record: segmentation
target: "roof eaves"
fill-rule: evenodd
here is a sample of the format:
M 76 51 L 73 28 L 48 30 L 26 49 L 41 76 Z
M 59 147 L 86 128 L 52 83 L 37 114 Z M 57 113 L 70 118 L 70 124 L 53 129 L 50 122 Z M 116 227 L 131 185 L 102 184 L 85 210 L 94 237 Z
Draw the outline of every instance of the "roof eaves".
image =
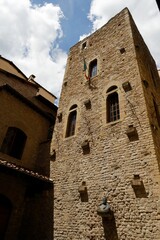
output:
M 24 73 L 11 61 L 5 58 L 0 55 L 0 58 L 4 60 L 14 67 L 14 68 L 26 78 L 26 81 L 28 79 Z
M 7 84 L 0 86 L 0 91 L 4 90 L 8 92 L 16 97 L 22 101 L 27 105 L 37 112 L 38 113 L 42 115 L 42 116 L 46 118 L 50 121 L 54 120 L 53 119 L 53 115 L 52 117 L 51 115 L 47 113 L 42 110 L 32 102 L 25 97 L 9 85 Z
M 0 161 L 0 166 L 2 166 L 14 171 L 28 176 L 39 180 L 42 181 L 47 182 L 52 184 L 53 182 L 54 181 L 46 176 L 42 175 L 38 173 L 24 168 L 16 165 L 5 160 L 1 158 Z

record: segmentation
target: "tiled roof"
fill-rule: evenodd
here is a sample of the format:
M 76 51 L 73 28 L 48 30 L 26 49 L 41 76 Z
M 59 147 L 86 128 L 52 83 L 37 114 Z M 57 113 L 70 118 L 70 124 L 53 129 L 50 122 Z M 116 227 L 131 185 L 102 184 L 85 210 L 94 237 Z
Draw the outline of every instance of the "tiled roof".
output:
M 14 171 L 16 171 L 25 175 L 27 175 L 36 179 L 50 183 L 54 182 L 49 178 L 46 176 L 42 175 L 38 173 L 24 168 L 16 165 L 0 158 L 0 166 L 3 166 Z

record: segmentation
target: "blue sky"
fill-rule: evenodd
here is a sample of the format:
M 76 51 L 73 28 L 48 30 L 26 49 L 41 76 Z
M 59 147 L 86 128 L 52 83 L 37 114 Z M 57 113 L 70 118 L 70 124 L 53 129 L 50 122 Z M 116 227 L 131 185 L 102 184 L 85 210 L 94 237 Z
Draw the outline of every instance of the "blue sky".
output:
M 75 44 L 79 41 L 79 37 L 85 33 L 89 33 L 90 32 L 92 28 L 92 24 L 91 23 L 87 17 L 87 13 L 89 13 L 91 1 L 89 0 L 52 0 L 48 1 L 40 0 L 32 0 L 33 4 L 38 4 L 42 5 L 46 3 L 45 2 L 54 4 L 55 5 L 59 5 L 63 13 L 64 17 L 61 21 L 63 34 L 64 35 L 62 39 L 58 41 L 58 43 L 60 47 L 61 48 L 67 52 L 71 46 Z
M 28 78 L 32 73 L 36 76 L 35 80 L 54 94 L 59 97 L 61 89 L 68 52 L 70 47 L 77 43 L 81 39 L 95 31 L 107 22 L 110 18 L 114 16 L 124 8 L 128 7 L 135 21 L 137 26 L 150 50 L 156 62 L 158 68 L 160 68 L 160 50 L 159 46 L 160 38 L 160 14 L 155 0 L 70 0 L 22 0 L 0 0 L 0 55 L 14 62 L 24 73 Z

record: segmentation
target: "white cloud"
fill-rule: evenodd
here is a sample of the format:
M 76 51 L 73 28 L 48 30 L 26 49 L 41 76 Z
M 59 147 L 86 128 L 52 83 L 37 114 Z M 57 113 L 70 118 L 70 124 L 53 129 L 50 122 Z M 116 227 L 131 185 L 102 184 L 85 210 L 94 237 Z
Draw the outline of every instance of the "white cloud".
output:
M 0 54 L 4 57 L 12 61 L 29 77 L 30 73 L 36 75 L 36 80 L 54 94 L 59 97 L 67 56 L 66 52 L 59 48 L 58 42 L 63 36 L 61 25 L 61 21 L 63 17 L 63 14 L 59 6 L 54 5 L 50 3 L 46 3 L 42 5 L 33 5 L 31 0 L 0 0 Z M 128 7 L 143 37 L 158 65 L 160 68 L 160 50 L 159 46 L 160 38 L 160 15 L 155 0 L 106 0 L 108 1 L 100 0 L 92 0 L 90 11 L 88 17 L 92 23 L 92 32 L 99 28 L 120 11 L 124 8 Z M 84 34 L 81 39 L 88 35 Z
M 0 54 L 13 62 L 28 76 L 32 74 L 36 75 L 36 81 L 37 81 L 57 96 L 59 96 L 61 86 L 63 77 L 67 54 L 61 50 L 56 43 L 63 35 L 61 28 L 60 22 L 63 17 L 63 14 L 59 6 L 56 6 L 52 4 L 36 5 L 32 5 L 30 0 L 25 0 L 21 1 L 17 0 L 0 0 L 0 5 Z
M 88 17 L 90 21 L 91 21 L 93 25 L 92 32 L 93 32 L 99 28 L 104 24 L 112 17 L 122 10 L 123 8 L 128 7 L 135 21 L 138 28 L 150 50 L 153 56 L 157 63 L 158 67 L 160 67 L 160 50 L 159 46 L 160 38 L 160 13 L 159 11 L 155 0 L 113 0 L 106 0 L 108 1 L 100 0 L 92 0 L 91 5 L 90 11 Z

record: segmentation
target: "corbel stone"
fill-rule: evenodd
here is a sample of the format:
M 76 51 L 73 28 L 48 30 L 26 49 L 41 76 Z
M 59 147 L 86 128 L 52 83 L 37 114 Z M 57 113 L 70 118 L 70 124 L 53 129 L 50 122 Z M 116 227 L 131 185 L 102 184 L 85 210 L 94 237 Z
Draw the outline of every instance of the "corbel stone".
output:
M 85 140 L 81 145 L 83 152 L 83 154 L 87 154 L 90 153 L 90 149 L 89 142 L 88 140 Z
M 133 125 L 130 125 L 127 130 L 126 133 L 130 141 L 135 141 L 139 139 L 136 127 L 133 127 Z
M 89 99 L 85 101 L 84 104 L 86 108 L 87 109 L 91 109 L 91 103 L 90 99 Z
M 80 187 L 79 185 L 78 191 L 80 195 L 80 198 L 82 202 L 88 202 L 88 195 L 86 183 L 84 180 L 81 185 Z
M 129 81 L 125 82 L 122 84 L 122 86 L 125 92 L 127 92 L 131 90 L 132 90 L 132 89 L 131 85 Z
M 144 186 L 143 181 L 139 175 L 140 174 L 135 174 L 131 182 L 131 185 L 134 191 L 137 198 L 146 198 L 148 194 L 147 194 Z

